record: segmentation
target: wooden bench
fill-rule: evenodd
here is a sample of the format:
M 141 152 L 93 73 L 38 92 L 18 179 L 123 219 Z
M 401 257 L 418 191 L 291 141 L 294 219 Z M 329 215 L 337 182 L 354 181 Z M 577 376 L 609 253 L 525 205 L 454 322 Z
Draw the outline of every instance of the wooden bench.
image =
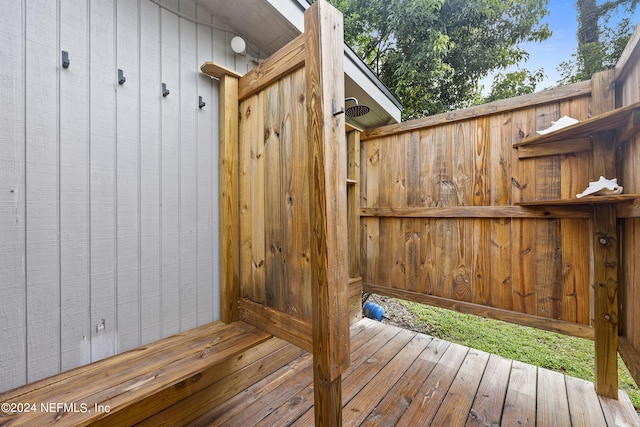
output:
M 0 426 L 29 425 L 79 425 L 100 424 L 109 425 L 132 424 L 145 419 L 195 393 L 210 387 L 231 374 L 273 353 L 276 348 L 287 346 L 284 342 L 244 322 L 230 323 L 214 322 L 146 345 L 0 394 L 0 403 L 4 404 L 0 413 Z M 227 383 L 212 401 L 223 401 L 239 391 L 237 387 L 229 387 Z M 274 345 L 259 346 L 268 341 L 275 341 Z M 7 406 L 16 412 L 6 411 Z M 238 384 L 242 387 L 251 385 Z

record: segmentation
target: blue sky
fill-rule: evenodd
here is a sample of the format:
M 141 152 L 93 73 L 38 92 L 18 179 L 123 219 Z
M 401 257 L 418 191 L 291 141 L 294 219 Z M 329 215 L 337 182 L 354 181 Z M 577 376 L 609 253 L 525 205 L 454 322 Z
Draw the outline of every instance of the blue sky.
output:
M 560 78 L 557 68 L 560 63 L 569 60 L 576 49 L 577 45 L 576 33 L 577 29 L 577 15 L 575 7 L 575 0 L 550 0 L 548 6 L 550 14 L 544 18 L 543 22 L 547 23 L 553 35 L 542 43 L 535 43 L 523 45 L 525 49 L 530 55 L 529 60 L 520 66 L 533 71 L 544 67 L 546 79 L 537 86 L 538 91 L 555 85 Z M 640 6 L 632 18 L 635 27 L 640 18 Z M 492 81 L 491 77 L 482 82 L 485 86 L 485 93 L 489 90 Z M 599 0 L 598 5 L 604 1 Z

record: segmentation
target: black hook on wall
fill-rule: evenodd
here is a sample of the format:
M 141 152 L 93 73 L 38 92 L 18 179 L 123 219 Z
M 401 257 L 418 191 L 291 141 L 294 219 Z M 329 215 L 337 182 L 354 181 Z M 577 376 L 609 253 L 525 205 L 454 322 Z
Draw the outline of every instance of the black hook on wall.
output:
M 69 67 L 70 63 L 69 55 L 67 51 L 62 51 L 62 65 L 65 69 Z
M 162 83 L 162 95 L 163 97 L 167 97 L 170 93 L 170 92 L 167 88 L 165 83 Z
M 199 96 L 199 108 L 201 109 L 206 106 L 206 104 L 203 100 L 202 96 Z
M 126 78 L 122 69 L 118 69 L 118 82 L 121 86 L 122 85 L 126 82 Z

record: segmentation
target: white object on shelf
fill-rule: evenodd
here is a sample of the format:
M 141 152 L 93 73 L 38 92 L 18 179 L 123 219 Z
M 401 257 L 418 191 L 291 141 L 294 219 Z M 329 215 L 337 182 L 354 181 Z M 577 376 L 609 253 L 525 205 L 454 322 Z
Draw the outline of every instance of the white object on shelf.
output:
M 542 130 L 537 131 L 537 134 L 543 135 L 559 130 L 563 128 L 574 124 L 579 123 L 579 120 L 565 115 L 565 116 L 554 122 L 552 124 L 549 128 Z
M 600 176 L 599 180 L 594 182 L 590 182 L 588 187 L 581 193 L 576 195 L 577 198 L 581 198 L 590 195 L 594 196 L 603 195 L 614 195 L 622 193 L 623 188 L 617 184 L 617 178 L 607 179 L 602 176 Z

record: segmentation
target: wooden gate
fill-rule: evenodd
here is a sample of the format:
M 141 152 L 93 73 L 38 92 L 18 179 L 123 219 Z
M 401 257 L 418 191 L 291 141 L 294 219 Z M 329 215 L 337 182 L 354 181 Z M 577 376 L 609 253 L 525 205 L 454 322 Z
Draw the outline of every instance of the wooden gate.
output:
M 344 114 L 334 114 L 337 105 L 343 106 L 344 91 L 342 15 L 325 1 L 318 1 L 305 14 L 305 32 L 252 71 L 241 77 L 208 63 L 202 67 L 207 74 L 220 74 L 221 150 L 220 166 L 221 220 L 222 318 L 226 322 L 241 319 L 313 353 L 316 425 L 339 425 L 341 416 L 340 375 L 349 364 L 348 272 L 346 216 L 346 152 Z

